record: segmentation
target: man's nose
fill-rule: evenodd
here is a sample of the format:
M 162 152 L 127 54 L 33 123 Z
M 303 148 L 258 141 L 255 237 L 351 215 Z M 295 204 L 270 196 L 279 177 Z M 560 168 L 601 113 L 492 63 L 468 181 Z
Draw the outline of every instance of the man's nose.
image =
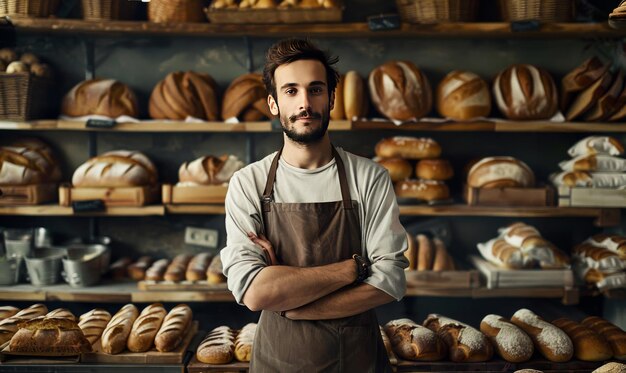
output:
M 310 109 L 310 100 L 309 93 L 305 91 L 306 92 L 303 92 L 300 98 L 300 103 L 299 110 L 306 110 Z

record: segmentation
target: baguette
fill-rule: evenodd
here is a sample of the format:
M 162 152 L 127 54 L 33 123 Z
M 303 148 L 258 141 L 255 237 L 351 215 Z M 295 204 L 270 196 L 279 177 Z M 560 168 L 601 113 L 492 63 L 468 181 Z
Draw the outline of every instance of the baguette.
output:
M 45 317 L 52 318 L 63 318 L 76 322 L 77 320 L 75 316 L 68 310 L 64 308 L 58 308 L 54 310 L 49 312 L 45 315 Z
M 18 312 L 13 316 L 0 321 L 0 346 L 9 341 L 18 330 L 18 324 L 23 321 L 32 319 L 41 316 L 45 315 L 48 311 L 45 305 L 41 304 L 36 304 L 29 307 Z
M 614 358 L 621 360 L 626 360 L 626 332 L 608 321 L 596 316 L 590 316 L 583 320 L 582 324 L 602 335 L 609 343 L 613 351 Z
M 546 359 L 556 362 L 565 362 L 570 360 L 574 353 L 574 347 L 572 342 L 567 334 L 557 327 L 545 321 L 528 309 L 520 309 L 511 317 L 511 322 L 519 327 L 529 335 L 536 348 Z
M 129 267 L 132 263 L 132 259 L 129 257 L 122 257 L 117 260 L 109 266 L 109 274 L 112 279 L 117 280 L 126 278 L 128 275 Z M 143 279 L 143 275 L 142 277 L 141 279 Z
M 147 256 L 141 256 L 135 263 L 131 264 L 128 268 L 128 276 L 132 279 L 136 281 L 140 281 L 145 279 L 147 270 L 150 266 L 153 261 L 151 257 Z
M 139 313 L 136 307 L 132 304 L 127 304 L 120 309 L 112 318 L 107 325 L 102 335 L 101 342 L 102 351 L 108 354 L 117 354 L 121 352 L 126 348 L 127 340 L 131 331 L 132 325 L 137 318 Z
M 161 304 L 156 303 L 148 306 L 143 310 L 133 324 L 127 343 L 128 350 L 132 352 L 144 352 L 149 350 L 153 345 L 156 334 L 160 327 L 167 312 Z
M 584 361 L 602 361 L 610 359 L 614 354 L 607 340 L 598 333 L 583 325 L 566 318 L 559 318 L 551 323 L 562 329 L 570 338 L 574 345 L 575 355 L 577 359 Z
M 424 326 L 437 333 L 448 347 L 450 360 L 454 362 L 482 362 L 491 359 L 493 352 L 493 347 L 484 334 L 469 325 L 460 322 L 437 314 L 430 314 L 424 322 Z
M 211 331 L 200 344 L 196 352 L 196 356 L 199 361 L 209 364 L 227 364 L 233 361 L 235 354 L 235 332 L 227 326 L 220 326 Z
M 211 263 L 207 269 L 207 279 L 209 284 L 218 284 L 226 282 L 226 278 L 223 274 L 223 268 L 220 255 L 217 255 L 212 259 Z
M 186 254 L 180 254 L 175 257 L 167 268 L 164 275 L 164 280 L 168 281 L 179 282 L 185 280 L 185 272 L 192 258 L 192 255 Z
M 393 351 L 402 359 L 418 361 L 435 361 L 443 359 L 446 355 L 446 349 L 445 345 L 441 339 L 435 332 L 408 319 L 399 319 L 388 322 L 384 327 L 385 334 L 389 337 Z
M 493 314 L 489 314 L 483 319 L 480 325 L 480 330 L 492 343 L 497 353 L 505 360 L 509 362 L 518 363 L 527 361 L 532 357 L 534 350 L 532 341 L 528 335 L 518 327 L 501 316 Z
M 253 342 L 257 326 L 257 323 L 250 323 L 245 325 L 237 335 L 235 342 L 235 356 L 238 361 L 245 362 L 250 362 L 252 355 Z
M 89 342 L 92 345 L 97 342 L 100 338 L 104 330 L 108 324 L 111 319 L 110 313 L 102 309 L 98 309 L 96 308 L 80 316 L 80 320 L 78 325 Z
M 158 351 L 163 352 L 167 352 L 176 349 L 183 339 L 192 322 L 193 318 L 191 309 L 186 304 L 182 304 L 175 307 L 168 313 L 155 337 L 155 345 Z
M 20 311 L 20 309 L 12 306 L 4 306 L 0 307 L 0 321 L 2 320 L 13 316 Z
M 156 261 L 146 270 L 145 275 L 145 280 L 152 281 L 161 281 L 164 279 L 164 275 L 167 269 L 170 262 L 169 259 L 161 259 Z
M 201 253 L 194 256 L 189 263 L 187 267 L 185 276 L 187 281 L 197 281 L 206 280 L 207 276 L 206 271 L 211 261 L 212 257 L 211 253 Z

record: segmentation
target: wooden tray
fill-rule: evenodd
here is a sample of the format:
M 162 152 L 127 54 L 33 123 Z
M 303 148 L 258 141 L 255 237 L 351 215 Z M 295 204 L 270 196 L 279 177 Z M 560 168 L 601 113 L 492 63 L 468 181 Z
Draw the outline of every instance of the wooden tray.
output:
M 62 185 L 59 189 L 59 204 L 63 206 L 70 206 L 73 202 L 91 200 L 102 200 L 106 206 L 144 206 L 158 201 L 161 190 L 159 185 L 136 187 L 100 187 L 102 188 L 90 187 L 80 188 L 67 185 Z
M 427 362 L 407 361 L 409 360 L 398 359 L 397 370 L 399 372 L 458 372 L 462 371 L 483 372 L 512 372 L 516 369 L 508 369 L 512 364 L 502 360 L 493 360 L 485 362 L 475 363 L 457 363 L 449 361 Z
M 286 23 L 290 24 L 301 23 L 337 23 L 342 21 L 343 6 L 330 8 L 310 9 L 216 9 L 211 6 L 205 9 L 206 15 L 210 22 L 216 24 L 265 24 Z
M 58 185 L 55 183 L 49 183 L 47 184 L 12 185 L 0 185 L 0 205 L 35 205 L 55 201 L 58 196 Z
M 10 361 L 11 363 L 30 364 L 59 363 L 79 363 L 80 353 L 50 353 L 14 352 L 10 351 L 9 342 L 6 342 L 0 352 L 0 362 Z
M 198 330 L 199 321 L 193 321 L 190 329 L 181 343 L 175 351 L 165 352 L 159 352 L 154 348 L 146 352 L 140 353 L 135 353 L 127 351 L 118 354 L 112 355 L 102 352 L 100 340 L 96 341 L 93 345 L 94 352 L 81 354 L 81 363 L 103 363 L 126 364 L 179 364 L 183 363 L 184 356 L 193 338 Z
M 187 373 L 202 373 L 225 372 L 247 372 L 249 367 L 249 362 L 244 362 L 234 361 L 228 364 L 207 364 L 199 361 L 196 357 L 195 351 L 187 367 Z
M 486 279 L 486 285 L 488 289 L 501 288 L 540 287 L 572 287 L 575 285 L 573 272 L 569 269 L 556 269 L 552 270 L 538 269 L 508 269 L 498 267 L 490 263 L 481 257 L 471 255 L 470 259 L 477 269 L 483 274 Z
M 189 204 L 212 203 L 224 203 L 228 187 L 226 186 L 177 186 L 168 184 L 164 184 L 162 188 L 162 200 L 164 204 Z
M 226 283 L 214 284 L 210 284 L 206 281 L 183 281 L 179 282 L 167 281 L 145 281 L 138 281 L 138 289 L 144 291 L 220 291 L 229 292 Z
M 562 186 L 558 188 L 558 206 L 571 207 L 606 207 L 621 208 L 626 207 L 626 190 L 622 189 L 588 188 L 573 188 Z
M 468 205 L 497 206 L 555 206 L 555 190 L 550 186 L 546 186 L 539 188 L 497 188 L 493 189 L 487 188 L 475 188 L 465 185 L 463 196 Z
M 474 288 L 480 286 L 480 276 L 478 271 L 474 270 L 439 271 L 426 271 L 408 270 L 405 271 L 407 284 L 407 287 L 432 288 L 443 289 L 457 289 Z

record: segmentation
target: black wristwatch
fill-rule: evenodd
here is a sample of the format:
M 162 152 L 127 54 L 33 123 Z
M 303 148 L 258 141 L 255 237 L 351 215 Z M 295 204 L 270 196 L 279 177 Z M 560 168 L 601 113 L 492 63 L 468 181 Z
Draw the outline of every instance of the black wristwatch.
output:
M 352 257 L 355 261 L 356 265 L 357 275 L 356 279 L 353 284 L 359 284 L 363 282 L 370 274 L 369 267 L 370 265 L 367 259 L 363 258 L 363 257 L 356 254 L 355 253 Z

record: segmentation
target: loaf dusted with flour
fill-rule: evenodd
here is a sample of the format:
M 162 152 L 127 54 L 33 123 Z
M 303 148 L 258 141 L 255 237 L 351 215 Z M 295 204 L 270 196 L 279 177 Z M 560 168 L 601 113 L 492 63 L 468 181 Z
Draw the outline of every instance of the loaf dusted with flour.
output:
M 220 119 L 217 92 L 217 85 L 210 75 L 191 71 L 185 72 L 178 71 L 169 74 L 155 86 L 150 97 L 149 110 L 151 118 L 156 119 L 183 120 L 189 116 L 210 121 L 215 121 Z
M 155 337 L 167 313 L 162 304 L 158 303 L 154 303 L 144 308 L 139 316 L 133 324 L 127 343 L 128 350 L 132 352 L 144 352 L 149 350 L 153 345 Z
M 199 361 L 209 364 L 227 364 L 233 361 L 235 354 L 235 342 L 236 332 L 227 326 L 220 326 L 210 332 L 199 345 L 196 352 L 196 356 Z
M 439 114 L 444 117 L 456 120 L 468 120 L 480 117 L 485 117 L 489 115 L 491 111 L 491 97 L 487 83 L 477 75 L 471 72 L 455 70 L 447 74 L 445 78 L 440 82 L 437 88 L 436 99 L 436 104 Z
M 223 155 L 219 157 L 209 156 L 204 156 L 190 162 L 183 163 L 179 169 L 179 185 L 221 185 L 228 182 L 234 173 L 244 166 L 243 162 L 233 155 Z
M 484 334 L 478 330 L 468 325 L 452 319 L 436 314 L 430 314 L 424 322 L 423 325 L 435 332 L 440 336 L 447 346 L 449 350 L 449 358 L 454 362 L 480 362 L 490 360 L 493 354 L 493 347 Z
M 482 159 L 473 165 L 468 172 L 467 183 L 470 187 L 479 188 L 533 187 L 535 183 L 535 177 L 533 172 L 527 164 L 522 161 L 512 157 L 504 156 L 496 156 L 494 157 L 487 157 Z
M 90 159 L 76 169 L 72 178 L 72 184 L 76 187 L 125 187 L 151 185 L 155 184 L 157 180 L 157 169 L 147 156 L 137 151 L 118 150 L 108 152 Z
M 546 359 L 556 362 L 565 362 L 570 360 L 574 353 L 574 349 L 572 341 L 566 333 L 557 327 L 545 321 L 528 309 L 520 309 L 511 317 L 511 322 L 525 331 L 531 338 L 536 348 Z
M 396 354 L 403 359 L 418 361 L 435 361 L 443 359 L 446 355 L 446 346 L 440 338 L 435 332 L 408 319 L 398 319 L 388 322 L 384 327 L 385 333 L 389 338 L 393 349 Z
M 485 316 L 481 322 L 480 327 L 481 332 L 487 336 L 492 343 L 498 355 L 507 361 L 517 363 L 527 361 L 532 357 L 534 350 L 532 340 L 524 331 L 501 316 L 493 314 Z
M 100 115 L 112 118 L 116 118 L 123 115 L 134 117 L 138 117 L 139 113 L 137 99 L 133 91 L 126 85 L 118 81 L 110 79 L 94 79 L 81 82 L 75 86 L 67 93 L 63 99 L 61 111 L 64 116 L 77 117 L 89 115 Z
M 242 328 L 237 335 L 235 342 L 235 356 L 238 361 L 245 362 L 249 362 L 252 356 L 253 342 L 256 331 L 257 325 L 256 323 L 249 323 Z
M 133 325 L 139 314 L 138 309 L 132 304 L 127 304 L 120 309 L 111 319 L 107 325 L 101 337 L 101 343 L 102 351 L 108 354 L 118 354 L 126 349 L 127 341 Z
M 89 342 L 92 345 L 97 342 L 100 338 L 104 330 L 110 321 L 111 317 L 110 313 L 102 309 L 94 309 L 80 316 L 78 325 Z
M 167 352 L 176 349 L 182 341 L 191 325 L 193 318 L 191 309 L 186 304 L 182 304 L 175 307 L 166 315 L 160 328 L 155 337 L 155 345 L 157 350 L 161 352 Z
M 575 355 L 577 359 L 584 361 L 602 361 L 610 359 L 614 354 L 608 342 L 603 336 L 584 325 L 578 323 L 566 318 L 559 318 L 551 323 L 564 331 L 570 338 L 574 345 Z

